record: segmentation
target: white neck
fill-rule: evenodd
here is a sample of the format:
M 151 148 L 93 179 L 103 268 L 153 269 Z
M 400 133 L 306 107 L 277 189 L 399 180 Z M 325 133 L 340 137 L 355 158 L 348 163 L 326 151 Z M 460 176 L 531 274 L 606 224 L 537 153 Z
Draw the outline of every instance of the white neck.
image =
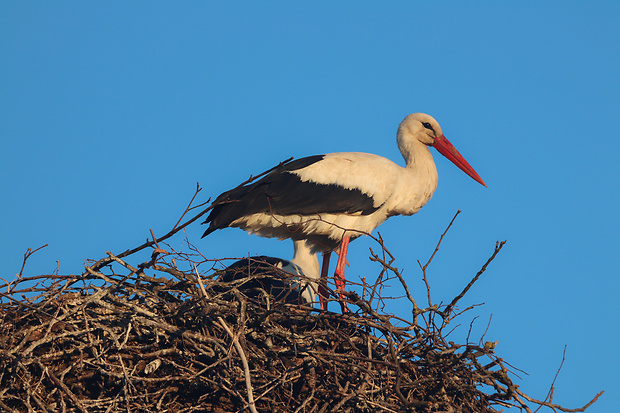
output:
M 320 267 L 318 258 L 316 253 L 312 253 L 310 248 L 305 240 L 296 240 L 294 243 L 294 256 L 291 262 L 299 266 L 307 277 L 311 280 L 318 280 L 320 277 Z
M 418 140 L 409 132 L 399 129 L 397 136 L 398 146 L 406 163 L 403 174 L 399 180 L 399 189 L 395 192 L 400 195 L 395 196 L 395 206 L 394 210 L 395 214 L 410 215 L 416 213 L 432 196 L 437 187 L 438 179 L 437 170 L 431 153 L 428 146 Z
M 309 302 L 315 302 L 318 291 L 318 281 L 320 277 L 320 267 L 318 257 L 316 253 L 313 253 L 305 240 L 294 241 L 294 256 L 291 262 L 301 268 L 303 274 L 307 279 L 308 288 L 301 294 L 307 296 Z
M 402 155 L 406 162 L 407 168 L 414 168 L 418 165 L 431 163 L 434 168 L 434 162 L 428 146 L 423 143 L 414 136 L 409 131 L 399 128 L 397 135 L 397 144 Z
M 438 175 L 435 163 L 432 155 L 429 149 L 429 147 L 416 140 L 415 144 L 411 145 L 411 149 L 408 153 L 408 157 L 405 157 L 406 164 L 406 168 L 410 170 L 424 180 L 428 191 L 432 194 L 437 187 L 438 179 Z

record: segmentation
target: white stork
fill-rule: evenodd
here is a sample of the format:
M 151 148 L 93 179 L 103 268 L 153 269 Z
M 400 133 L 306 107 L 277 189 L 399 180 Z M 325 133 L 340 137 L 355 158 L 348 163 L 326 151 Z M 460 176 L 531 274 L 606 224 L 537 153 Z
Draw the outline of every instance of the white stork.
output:
M 242 283 L 238 286 L 248 295 L 255 296 L 254 289 L 261 289 L 269 292 L 278 300 L 296 304 L 311 304 L 315 302 L 318 292 L 318 282 L 320 275 L 319 262 L 316 253 L 312 253 L 305 240 L 294 241 L 295 251 L 293 259 L 289 261 L 284 259 L 266 256 L 249 257 L 235 262 L 223 270 L 217 281 L 230 282 L 254 276 L 255 278 Z
M 306 240 L 312 253 L 324 252 L 321 278 L 327 278 L 330 252 L 339 247 L 340 251 L 335 273 L 337 291 L 344 289 L 344 269 L 349 241 L 372 231 L 391 216 L 416 214 L 428 201 L 437 187 L 438 175 L 429 147 L 433 147 L 476 181 L 486 186 L 481 178 L 443 134 L 438 122 L 427 114 L 415 113 L 407 116 L 400 124 L 397 133 L 397 143 L 407 165 L 402 167 L 383 157 L 373 154 L 353 152 L 333 153 L 302 158 L 280 166 L 259 180 L 223 193 L 213 203 L 213 208 L 205 222 L 210 224 L 203 237 L 218 229 L 229 227 L 237 227 L 260 236 Z M 320 290 L 321 308 L 326 310 L 325 290 Z

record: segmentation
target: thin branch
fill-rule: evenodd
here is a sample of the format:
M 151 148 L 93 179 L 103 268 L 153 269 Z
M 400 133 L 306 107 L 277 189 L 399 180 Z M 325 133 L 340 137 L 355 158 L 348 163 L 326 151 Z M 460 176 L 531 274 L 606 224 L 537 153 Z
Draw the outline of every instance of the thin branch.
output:
M 33 250 L 29 247 L 24 255 L 24 257 L 23 262 L 19 273 L 18 278 L 22 278 L 23 272 L 25 268 L 26 263 L 30 256 L 31 256 L 38 251 L 48 246 L 48 244 L 46 244 L 42 246 Z
M 559 410 L 559 411 L 572 413 L 584 411 L 597 401 L 600 396 L 604 394 L 604 390 L 596 394 L 595 397 L 582 407 L 573 409 L 563 407 L 559 405 L 554 403 L 537 400 L 527 395 L 517 388 L 515 392 L 526 400 L 537 405 L 542 406 L 548 407 L 554 410 Z
M 210 206 L 198 214 L 181 225 L 175 224 L 171 231 L 158 239 L 160 242 L 169 238 L 178 232 L 203 216 L 213 208 L 216 204 L 211 204 Z M 291 157 L 266 171 L 256 176 L 252 176 L 246 181 L 235 188 L 236 189 L 245 185 L 251 182 L 290 162 L 290 161 L 295 158 Z M 148 241 L 143 244 L 135 248 L 123 252 L 117 255 L 117 257 L 122 258 L 130 255 L 155 244 L 155 241 Z M 181 218 L 189 211 L 193 209 L 188 206 L 182 215 Z M 98 265 L 105 265 L 105 263 L 95 263 Z
M 441 235 L 435 249 L 424 266 L 423 267 L 418 259 L 418 263 L 423 273 L 423 280 L 425 284 L 427 293 L 427 302 L 430 307 L 432 305 L 430 285 L 429 284 L 426 271 L 439 249 L 444 237 L 447 233 L 451 227 L 457 217 L 461 212 L 459 208 L 445 230 Z
M 487 266 L 494 260 L 497 255 L 501 250 L 506 243 L 506 241 L 497 241 L 495 247 L 494 252 L 481 269 L 468 284 L 460 294 L 452 300 L 452 302 L 447 306 L 443 312 L 444 315 L 447 319 L 452 311 L 452 310 L 459 300 L 463 298 L 464 296 L 474 284 L 478 279 L 486 270 Z
M 251 380 L 251 376 L 248 363 L 247 358 L 243 349 L 237 338 L 232 331 L 221 317 L 218 317 L 218 320 L 221 325 L 226 331 L 231 338 L 238 354 L 241 359 L 245 375 L 245 382 L 247 391 L 247 395 L 249 408 L 252 413 L 258 413 L 256 409 L 255 403 L 253 395 L 253 389 Z
M 461 213 L 461 209 L 457 210 L 457 211 L 447 227 L 443 233 L 442 233 L 438 242 L 435 249 L 425 265 L 421 269 L 426 269 L 430 264 L 434 257 L 438 251 L 443 239 L 453 224 L 458 215 Z
M 202 189 L 201 187 L 200 189 L 200 185 L 197 181 L 196 186 L 196 190 L 190 201 L 189 201 L 188 205 L 183 213 L 175 224 L 172 229 L 176 229 L 179 224 L 188 212 L 193 209 L 207 204 L 210 200 L 210 198 L 205 202 L 195 207 L 191 207 L 195 199 L 198 194 Z

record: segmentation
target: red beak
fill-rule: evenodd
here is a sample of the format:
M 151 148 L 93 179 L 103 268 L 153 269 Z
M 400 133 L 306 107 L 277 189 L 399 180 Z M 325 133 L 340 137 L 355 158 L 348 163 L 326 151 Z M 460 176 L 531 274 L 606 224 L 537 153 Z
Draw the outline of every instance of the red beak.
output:
M 435 137 L 435 142 L 432 146 L 436 148 L 439 152 L 453 163 L 469 176 L 478 182 L 486 187 L 486 185 L 482 179 L 469 164 L 453 145 L 449 142 L 446 137 L 442 135 L 436 138 Z

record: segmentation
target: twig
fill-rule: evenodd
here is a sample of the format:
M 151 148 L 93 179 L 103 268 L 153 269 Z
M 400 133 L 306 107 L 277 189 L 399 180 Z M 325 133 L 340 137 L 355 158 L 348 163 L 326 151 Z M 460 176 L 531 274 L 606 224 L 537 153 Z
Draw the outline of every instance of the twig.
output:
M 248 402 L 249 408 L 252 413 L 258 413 L 256 409 L 253 394 L 253 389 L 251 381 L 251 376 L 248 363 L 247 358 L 244 351 L 239 342 L 237 337 L 233 333 L 224 320 L 220 317 L 217 318 L 219 322 L 229 335 L 233 341 L 233 343 L 241 359 L 243 365 L 245 376 L 245 381 L 246 385 Z
M 457 217 L 461 212 L 459 208 L 445 230 L 441 235 L 439 240 L 433 252 L 427 262 L 423 267 L 418 259 L 418 263 L 423 273 L 423 280 L 425 284 L 427 292 L 427 297 L 429 307 L 432 305 L 431 296 L 430 286 L 427 277 L 427 273 L 426 271 L 439 249 L 444 237 L 447 233 L 451 227 Z
M 515 392 L 526 400 L 537 405 L 542 406 L 548 407 L 555 410 L 559 410 L 563 412 L 575 413 L 576 412 L 583 412 L 594 403 L 597 401 L 600 396 L 604 394 L 604 390 L 596 394 L 595 397 L 582 407 L 573 409 L 563 407 L 557 404 L 552 403 L 538 400 L 532 398 L 524 393 L 518 389 L 516 389 Z
M 19 277 L 23 276 L 23 271 L 25 267 L 26 263 L 26 262 L 30 256 L 31 256 L 36 252 L 48 246 L 48 244 L 46 244 L 42 246 L 33 250 L 29 247 L 24 255 L 22 266 L 19 273 Z
M 207 208 L 181 225 L 175 224 L 171 231 L 158 239 L 160 242 L 169 238 L 181 230 L 197 220 L 211 210 L 215 205 L 214 203 Z M 260 174 L 255 176 L 251 176 L 248 180 L 238 186 L 238 188 L 247 184 L 267 174 L 291 161 L 293 157 L 288 159 Z M 156 241 L 148 241 L 143 244 L 135 248 L 122 252 L 116 256 L 120 258 L 123 258 L 150 246 L 154 245 Z M 188 206 L 183 214 L 182 213 L 181 219 L 189 210 L 194 209 Z
M 200 206 L 204 205 L 209 202 L 210 199 L 203 203 L 195 207 L 191 207 L 195 199 L 198 194 L 202 189 L 201 187 L 200 189 L 200 185 L 197 181 L 196 186 L 196 190 L 189 203 L 185 210 L 173 227 L 173 230 L 176 229 L 179 224 L 188 212 L 193 209 Z
M 79 410 L 83 413 L 88 413 L 88 412 L 73 392 L 61 381 L 50 371 L 42 364 L 39 362 L 40 368 L 45 371 L 48 376 L 71 400 Z
M 200 289 L 205 299 L 209 300 L 209 296 L 208 293 L 207 293 L 201 278 L 196 266 L 194 264 L 194 272 L 195 272 Z
M 552 402 L 553 398 L 553 395 L 555 388 L 554 386 L 557 379 L 565 361 L 566 350 L 567 346 L 565 344 L 563 351 L 562 358 L 561 362 L 551 383 L 549 391 L 543 402 Z M 541 405 L 533 412 L 535 413 L 543 407 L 543 405 Z
M 417 326 L 417 318 L 420 313 L 419 307 L 418 307 L 416 302 L 413 298 L 405 281 L 402 275 L 398 269 L 385 262 L 385 260 L 378 257 L 373 251 L 371 247 L 370 252 L 371 255 L 370 260 L 373 261 L 378 262 L 382 265 L 384 269 L 389 269 L 392 273 L 396 275 L 404 290 L 407 298 L 412 304 L 412 308 L 413 322 L 414 326 Z M 385 246 L 381 242 L 380 244 L 385 252 L 386 250 Z
M 464 296 L 478 279 L 486 270 L 487 266 L 494 260 L 497 255 L 501 250 L 506 243 L 506 241 L 497 241 L 495 247 L 494 252 L 481 269 L 468 284 L 460 294 L 452 300 L 452 302 L 444 309 L 443 313 L 446 318 L 449 318 L 451 312 L 454 307 L 460 299 L 464 297 Z
M 153 228 L 149 229 L 154 243 L 155 243 L 157 249 L 161 249 L 160 248 L 158 241 L 155 236 L 153 230 L 151 229 Z M 173 228 L 174 230 L 174 227 Z

